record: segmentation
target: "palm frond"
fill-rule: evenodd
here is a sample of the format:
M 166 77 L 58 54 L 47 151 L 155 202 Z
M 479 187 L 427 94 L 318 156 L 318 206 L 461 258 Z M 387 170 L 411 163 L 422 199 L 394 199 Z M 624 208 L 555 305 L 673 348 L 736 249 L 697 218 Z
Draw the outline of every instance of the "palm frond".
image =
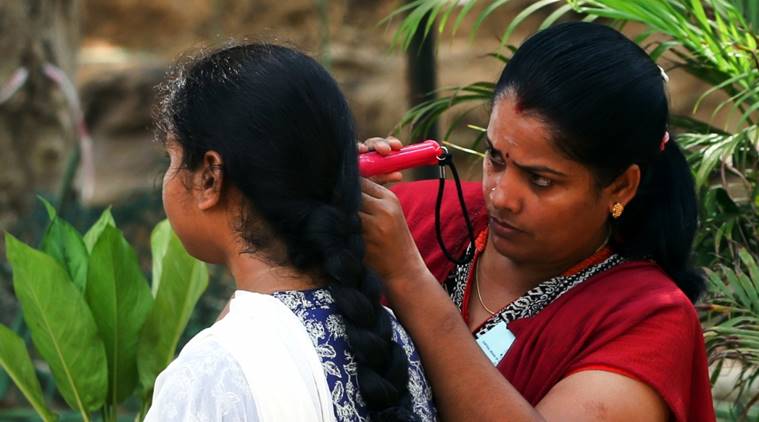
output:
M 698 188 L 703 187 L 716 167 L 721 164 L 730 164 L 733 160 L 736 152 L 750 153 L 753 149 L 755 153 L 759 140 L 759 126 L 754 125 L 735 134 L 729 135 L 718 133 L 686 133 L 678 136 L 678 143 L 686 150 L 692 165 L 694 166 L 696 183 Z
M 490 82 L 477 82 L 461 87 L 447 87 L 436 91 L 438 98 L 422 102 L 405 113 L 396 127 L 396 131 L 403 127 L 411 127 L 411 135 L 413 139 L 421 138 L 428 132 L 433 123 L 439 119 L 441 115 L 456 106 L 465 105 L 471 106 L 456 118 L 447 130 L 446 139 L 454 128 L 463 122 L 462 114 L 466 115 L 476 108 L 489 104 L 493 95 L 495 84 Z
M 709 290 L 706 299 L 701 307 L 705 341 L 710 360 L 713 364 L 712 380 L 717 379 L 725 361 L 730 361 L 741 366 L 735 387 L 738 398 L 750 402 L 757 400 L 757 392 L 751 393 L 751 387 L 759 374 L 759 292 L 759 268 L 756 257 L 743 248 L 739 248 L 737 252 L 738 260 L 733 266 L 720 265 L 716 271 L 705 269 Z M 750 397 L 743 397 L 748 393 Z

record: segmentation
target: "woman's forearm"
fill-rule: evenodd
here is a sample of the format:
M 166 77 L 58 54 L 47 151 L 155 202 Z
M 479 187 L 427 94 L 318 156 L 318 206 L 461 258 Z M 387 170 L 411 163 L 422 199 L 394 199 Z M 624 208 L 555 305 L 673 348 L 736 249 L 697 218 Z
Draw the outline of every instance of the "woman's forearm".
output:
M 490 421 L 531 421 L 542 420 L 541 416 L 497 370 L 480 350 L 456 308 L 428 270 L 414 275 L 406 275 L 404 280 L 393 280 L 388 286 L 387 296 L 396 314 L 411 335 L 421 356 L 428 377 L 432 385 L 441 419 L 455 421 L 467 420 Z

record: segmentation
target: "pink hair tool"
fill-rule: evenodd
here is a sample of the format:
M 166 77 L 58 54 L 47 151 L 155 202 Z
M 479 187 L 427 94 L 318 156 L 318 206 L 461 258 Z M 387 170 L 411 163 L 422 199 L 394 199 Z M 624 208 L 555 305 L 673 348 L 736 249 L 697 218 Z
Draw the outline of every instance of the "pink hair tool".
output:
M 436 165 L 447 156 L 447 149 L 440 146 L 435 140 L 426 140 L 426 141 L 404 147 L 399 150 L 393 151 L 386 155 L 381 155 L 376 152 L 371 151 L 359 155 L 359 169 L 361 176 L 366 177 L 389 173 L 415 167 Z

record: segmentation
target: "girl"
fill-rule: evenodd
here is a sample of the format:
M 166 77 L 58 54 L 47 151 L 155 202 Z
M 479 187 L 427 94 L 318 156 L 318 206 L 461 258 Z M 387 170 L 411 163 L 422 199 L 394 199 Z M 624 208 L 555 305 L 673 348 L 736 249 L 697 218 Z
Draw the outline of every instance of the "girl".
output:
M 436 419 L 431 394 L 413 343 L 389 312 L 380 305 L 380 284 L 375 274 L 363 265 L 365 249 L 359 217 L 360 192 L 355 139 L 350 111 L 334 80 L 316 61 L 290 48 L 266 44 L 249 44 L 225 48 L 178 66 L 161 88 L 162 99 L 157 112 L 158 135 L 172 160 L 163 182 L 163 202 L 169 221 L 189 253 L 205 262 L 226 265 L 238 286 L 225 317 L 192 339 L 157 380 L 148 421 L 190 420 L 269 421 L 396 421 Z

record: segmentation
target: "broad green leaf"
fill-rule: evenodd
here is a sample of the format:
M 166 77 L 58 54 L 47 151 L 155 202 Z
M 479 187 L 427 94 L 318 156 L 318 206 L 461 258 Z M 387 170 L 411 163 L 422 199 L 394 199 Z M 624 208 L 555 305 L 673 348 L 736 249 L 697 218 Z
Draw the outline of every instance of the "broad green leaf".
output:
M 136 254 L 118 229 L 111 226 L 105 226 L 91 252 L 86 293 L 86 298 L 99 329 L 100 336 L 104 341 L 108 364 L 109 382 L 107 402 L 111 405 L 119 404 L 130 395 L 138 384 L 137 361 L 137 347 L 140 331 L 150 309 L 153 301 L 147 281 L 141 271 Z
M 38 380 L 29 354 L 21 337 L 5 326 L 0 323 L 0 367 L 8 374 L 19 389 L 35 410 L 44 421 L 54 421 L 56 417 L 45 404 L 41 388 Z
M 153 306 L 142 330 L 138 347 L 138 366 L 142 391 L 148 398 L 156 377 L 171 361 L 175 355 L 178 341 L 188 322 L 193 309 L 208 283 L 208 271 L 206 265 L 192 257 L 186 252 L 177 236 L 172 233 L 168 221 L 164 221 L 155 228 L 151 238 L 161 238 L 169 235 L 169 240 L 163 256 L 154 256 L 153 259 L 161 259 L 159 285 Z M 170 235 L 160 233 L 167 230 Z M 160 253 L 163 249 L 159 248 L 156 252 Z
M 76 409 L 88 420 L 88 413 L 102 407 L 107 390 L 107 373 L 105 349 L 93 317 L 83 297 L 73 284 L 67 273 L 55 259 L 22 243 L 10 234 L 6 234 L 6 248 L 8 259 L 12 267 L 14 289 L 23 309 L 23 314 L 36 349 L 49 365 L 61 395 L 72 408 Z
M 164 220 L 157 225 L 151 234 L 151 253 L 153 258 L 152 261 L 152 295 L 155 297 L 159 288 L 161 279 L 161 274 L 163 259 L 167 252 L 171 241 L 174 235 L 168 220 Z
M 87 248 L 88 252 L 91 251 L 100 235 L 107 226 L 116 227 L 116 225 L 112 215 L 109 207 L 104 211 L 96 222 L 87 232 L 84 236 L 84 242 Z
M 74 284 L 80 291 L 84 291 L 86 285 L 88 252 L 81 236 L 77 230 L 67 222 L 58 216 L 51 204 L 47 201 L 40 197 L 40 199 L 47 209 L 51 220 L 42 240 L 41 249 L 46 253 L 58 261 L 67 271 Z

